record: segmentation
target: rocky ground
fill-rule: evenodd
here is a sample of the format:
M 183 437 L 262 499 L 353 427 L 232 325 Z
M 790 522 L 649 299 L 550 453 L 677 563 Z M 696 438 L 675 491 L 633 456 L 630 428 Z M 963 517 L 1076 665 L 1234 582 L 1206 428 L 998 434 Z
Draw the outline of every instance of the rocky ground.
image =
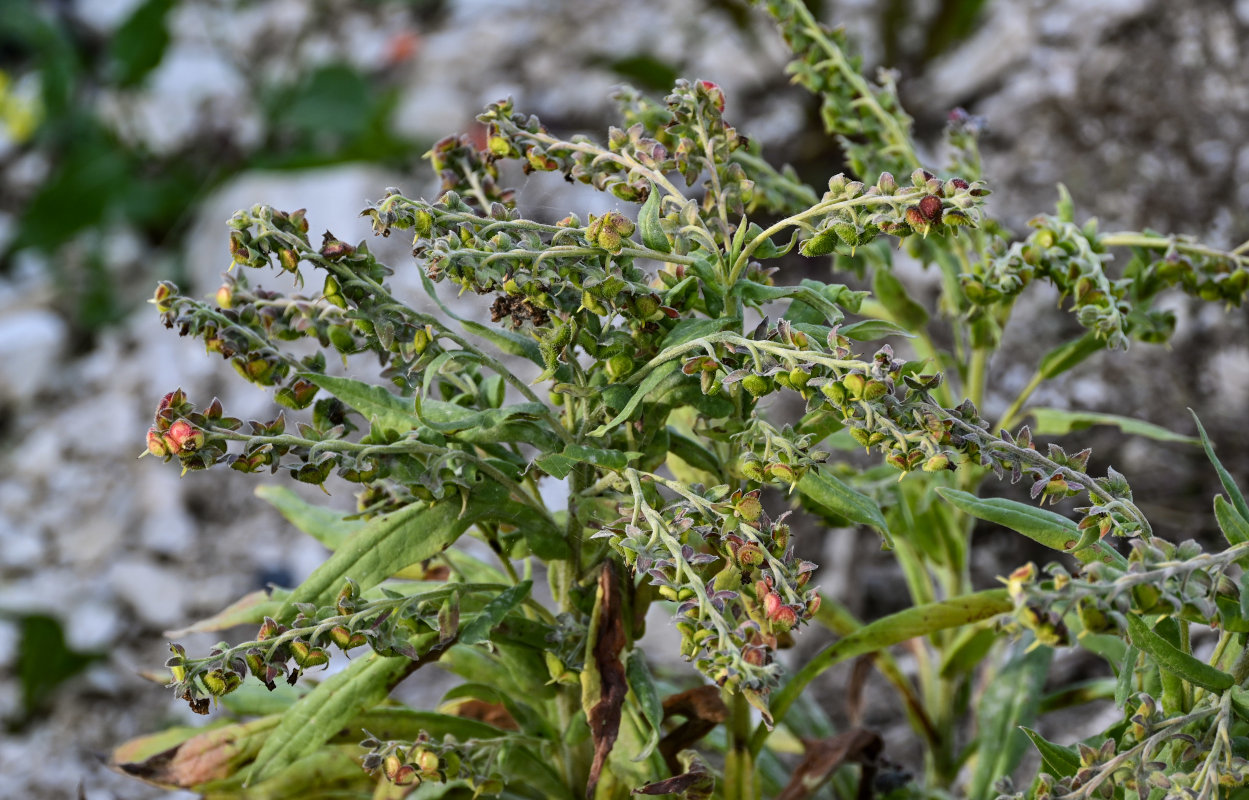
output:
M 13 718 L 23 708 L 19 672 L 34 656 L 20 650 L 22 617 L 39 613 L 61 621 L 69 651 L 100 656 L 54 695 L 29 724 L 0 738 L 0 768 L 6 796 L 40 799 L 84 795 L 91 800 L 167 796 L 107 771 L 102 758 L 117 742 L 187 716 L 184 706 L 136 674 L 159 666 L 167 655 L 163 631 L 182 626 L 269 582 L 292 583 L 317 565 L 323 552 L 251 495 L 254 477 L 214 472 L 179 479 L 173 466 L 136 458 L 157 399 L 180 385 L 196 400 L 219 395 L 237 417 L 268 418 L 270 401 L 196 346 L 163 329 L 147 306 L 82 351 L 64 320 L 49 310 L 58 287 L 34 261 L 0 284 L 0 718 Z M 1031 214 L 1052 207 L 1058 180 L 1070 187 L 1080 212 L 1100 216 L 1106 229 L 1147 226 L 1202 235 L 1217 245 L 1234 245 L 1249 235 L 1249 2 L 998 0 L 966 45 L 922 65 L 922 74 L 902 76 L 902 95 L 931 141 L 948 109 L 961 105 L 989 119 L 985 172 L 994 186 L 996 210 L 1019 231 Z M 732 118 L 781 157 L 812 165 L 829 156 L 828 143 L 807 132 L 810 105 L 779 78 L 784 52 L 766 23 L 737 27 L 731 14 L 694 3 L 520 3 L 502 13 L 483 0 L 461 1 L 442 30 L 424 37 L 411 68 L 402 119 L 430 139 L 465 127 L 477 107 L 506 93 L 559 129 L 602 127 L 607 93 L 620 76 L 595 64 L 607 54 L 651 53 L 727 88 Z M 1234 475 L 1249 473 L 1249 433 L 1241 422 L 1249 396 L 1249 334 L 1245 310 L 1196 307 L 1178 298 L 1179 332 L 1170 349 L 1143 346 L 1092 360 L 1038 402 L 1137 415 L 1189 433 L 1186 405 L 1201 412 Z M 223 189 L 204 209 L 187 251 L 192 290 L 209 294 L 228 260 L 222 223 L 235 208 L 263 201 L 282 208 L 307 207 L 314 226 L 330 227 L 344 240 L 368 235 L 354 214 L 388 185 L 429 192 L 421 180 L 348 167 L 316 173 L 250 176 Z M 1139 495 L 1159 498 L 1146 508 L 1172 536 L 1206 529 L 1211 477 L 1199 452 L 1174 445 L 1163 450 L 1098 434 L 1098 453 L 1132 478 Z M 822 584 L 868 613 L 889 595 L 887 576 L 868 558 L 875 542 L 844 536 L 827 545 Z M 1071 324 L 1040 291 L 1011 333 L 992 373 L 1008 391 L 1025 381 L 1039 353 Z M 872 2 L 837 3 L 837 17 L 861 34 L 868 57 L 881 52 Z M 583 201 L 534 184 L 524 201 L 562 211 Z M 1013 567 L 1013 553 L 985 541 L 985 553 Z M 410 262 L 394 247 L 400 283 Z M 331 502 L 351 506 L 349 490 L 340 489 Z M 916 3 L 920 31 L 929 4 Z

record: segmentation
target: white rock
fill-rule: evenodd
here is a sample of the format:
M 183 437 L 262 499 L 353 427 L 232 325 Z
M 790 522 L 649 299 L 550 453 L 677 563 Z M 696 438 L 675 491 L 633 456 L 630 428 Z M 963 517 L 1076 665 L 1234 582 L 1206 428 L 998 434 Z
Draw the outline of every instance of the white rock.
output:
M 186 587 L 186 577 L 175 572 L 147 561 L 127 561 L 114 565 L 110 572 L 110 584 L 115 594 L 128 605 L 139 620 L 149 627 L 161 630 L 172 628 L 185 621 Z
M 0 318 L 0 399 L 18 403 L 26 403 L 47 386 L 55 375 L 68 335 L 67 325 L 55 314 L 41 309 L 13 311 Z

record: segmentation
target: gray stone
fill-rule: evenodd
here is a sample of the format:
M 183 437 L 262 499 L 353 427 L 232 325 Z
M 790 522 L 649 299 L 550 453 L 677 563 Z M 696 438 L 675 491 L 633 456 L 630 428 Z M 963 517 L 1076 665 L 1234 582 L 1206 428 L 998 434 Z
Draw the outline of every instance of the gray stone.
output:
M 30 402 L 36 395 L 47 388 L 54 376 L 68 337 L 68 328 L 59 316 L 49 311 L 37 309 L 11 311 L 0 316 L 0 400 L 23 404 Z

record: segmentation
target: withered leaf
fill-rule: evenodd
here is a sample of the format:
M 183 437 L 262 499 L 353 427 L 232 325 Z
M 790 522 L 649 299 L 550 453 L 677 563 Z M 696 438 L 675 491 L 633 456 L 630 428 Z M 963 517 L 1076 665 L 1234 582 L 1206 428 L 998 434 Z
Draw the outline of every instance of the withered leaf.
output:
M 595 753 L 588 779 L 586 797 L 592 797 L 608 757 L 618 736 L 623 704 L 628 690 L 625 668 L 621 656 L 626 644 L 619 580 L 613 562 L 607 561 L 601 571 L 595 606 L 587 638 L 592 658 L 588 659 L 582 675 L 582 700 L 595 749 Z
M 776 800 L 802 800 L 810 796 L 826 782 L 841 765 L 848 763 L 857 763 L 861 765 L 859 798 L 869 798 L 873 797 L 871 787 L 876 769 L 876 762 L 884 747 L 883 740 L 876 732 L 860 728 L 854 728 L 829 738 L 820 740 L 804 740 L 805 753 L 803 759 L 796 768 L 789 784 L 777 795 Z
M 682 771 L 677 756 L 728 718 L 728 709 L 722 698 L 720 688 L 707 684 L 664 698 L 663 707 L 665 720 L 675 716 L 684 717 L 686 721 L 666 735 L 660 742 L 659 749 L 671 772 L 676 773 Z
M 671 778 L 650 783 L 633 790 L 633 794 L 650 795 L 674 794 L 686 800 L 704 800 L 711 797 L 714 786 L 714 776 L 695 751 L 685 749 L 678 754 L 679 768 L 685 770 Z

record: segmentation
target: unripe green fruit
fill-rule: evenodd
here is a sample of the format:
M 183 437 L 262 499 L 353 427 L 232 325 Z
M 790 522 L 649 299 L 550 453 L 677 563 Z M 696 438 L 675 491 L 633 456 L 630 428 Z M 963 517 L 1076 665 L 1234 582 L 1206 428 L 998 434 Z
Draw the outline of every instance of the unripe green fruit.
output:
M 753 374 L 745 377 L 742 381 L 742 385 L 749 394 L 756 398 L 763 396 L 771 392 L 772 388 L 772 382 L 766 377 Z

